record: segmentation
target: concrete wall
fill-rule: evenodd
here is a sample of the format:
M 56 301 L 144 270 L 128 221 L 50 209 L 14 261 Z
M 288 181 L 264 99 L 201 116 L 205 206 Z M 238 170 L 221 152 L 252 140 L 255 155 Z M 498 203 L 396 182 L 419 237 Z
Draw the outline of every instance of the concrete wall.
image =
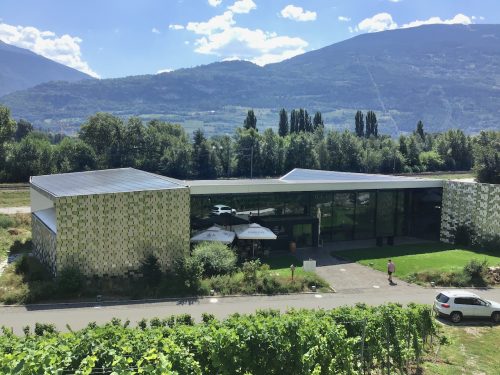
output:
M 35 212 L 37 211 L 46 209 L 51 208 L 54 206 L 54 202 L 46 196 L 41 193 L 33 188 L 32 186 L 30 189 L 31 211 L 31 212 Z
M 75 264 L 87 275 L 110 276 L 122 276 L 139 268 L 142 261 L 149 252 L 158 257 L 163 271 L 170 267 L 174 258 L 189 251 L 190 231 L 190 197 L 188 188 L 179 189 L 79 196 L 57 198 L 55 203 L 57 222 L 57 270 Z
M 466 225 L 473 226 L 477 232 L 479 239 L 487 238 L 487 237 L 500 234 L 500 185 L 448 181 L 444 183 L 441 223 L 441 241 L 449 243 L 454 243 L 454 230 L 460 225 Z
M 54 275 L 56 275 L 56 234 L 49 229 L 35 214 L 32 214 L 32 231 L 33 253 L 50 271 Z

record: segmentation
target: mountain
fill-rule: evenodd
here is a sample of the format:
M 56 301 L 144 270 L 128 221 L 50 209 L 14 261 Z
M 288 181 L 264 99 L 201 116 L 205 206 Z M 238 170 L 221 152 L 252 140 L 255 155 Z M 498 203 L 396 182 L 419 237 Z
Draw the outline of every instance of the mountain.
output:
M 241 126 L 247 108 L 256 109 L 259 128 L 277 126 L 279 108 L 306 108 L 310 112 L 321 111 L 328 126 L 339 128 L 353 127 L 355 110 L 376 110 L 380 132 L 394 135 L 414 130 L 418 120 L 423 120 L 426 131 L 440 131 L 450 128 L 460 128 L 472 134 L 483 129 L 499 129 L 500 107 L 500 25 L 429 25 L 416 28 L 402 29 L 362 35 L 274 64 L 261 67 L 245 61 L 223 62 L 161 74 L 76 82 L 50 82 L 0 98 L 0 102 L 11 107 L 14 116 L 23 117 L 43 126 L 62 128 L 70 132 L 96 111 L 108 111 L 121 116 L 139 115 L 145 119 L 159 118 L 183 124 L 189 130 L 202 126 L 208 134 L 233 132 L 235 126 Z
M 79 71 L 56 62 L 34 53 L 26 49 L 16 47 L 5 43 L 0 40 L 0 96 L 19 90 L 30 88 L 44 82 L 53 81 L 75 81 L 92 78 L 88 75 Z

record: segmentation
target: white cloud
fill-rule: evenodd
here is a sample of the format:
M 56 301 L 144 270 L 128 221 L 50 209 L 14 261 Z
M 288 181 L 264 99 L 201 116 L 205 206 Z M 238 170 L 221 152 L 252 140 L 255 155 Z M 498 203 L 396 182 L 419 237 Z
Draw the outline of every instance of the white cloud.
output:
M 160 32 L 157 28 L 153 27 L 151 31 L 151 32 L 156 34 L 160 34 Z
M 239 14 L 249 13 L 249 12 L 257 7 L 253 0 L 237 0 L 234 4 L 228 7 L 228 9 L 234 13 Z
M 216 7 L 222 3 L 222 0 L 208 0 L 209 5 L 213 7 Z
M 219 56 L 223 59 L 239 59 L 248 60 L 260 65 L 281 61 L 299 54 L 304 53 L 308 43 L 303 39 L 296 37 L 282 36 L 272 32 L 268 32 L 258 29 L 249 29 L 236 26 L 236 22 L 232 11 L 226 11 L 222 14 L 214 17 L 204 22 L 189 22 L 186 29 L 200 36 L 195 42 L 195 52 L 202 54 L 207 54 Z
M 401 0 L 388 0 L 393 3 L 397 3 L 401 2 Z
M 40 55 L 90 75 L 95 78 L 99 78 L 98 74 L 91 69 L 87 62 L 83 60 L 80 48 L 80 44 L 82 43 L 82 39 L 65 34 L 61 36 L 57 36 L 54 32 L 48 31 L 42 31 L 34 27 L 15 26 L 4 23 L 0 23 L 0 40 L 19 47 L 28 49 Z
M 392 16 L 388 13 L 379 13 L 370 18 L 365 19 L 360 22 L 355 30 L 365 32 L 376 32 L 395 29 L 398 27 L 397 23 L 393 21 Z
M 474 21 L 478 20 L 483 21 L 485 20 L 485 17 L 483 16 L 471 16 L 471 19 Z
M 156 74 L 167 73 L 174 71 L 174 69 L 170 68 L 164 68 L 166 69 L 161 69 L 156 72 Z
M 183 25 L 175 24 L 170 24 L 169 27 L 169 29 L 174 30 L 180 30 L 184 29 L 184 26 Z
M 192 31 L 197 34 L 204 35 L 209 35 L 217 31 L 225 30 L 229 28 L 236 23 L 233 18 L 233 12 L 227 11 L 222 14 L 215 16 L 205 22 L 189 22 L 186 27 L 187 30 Z
M 439 17 L 431 17 L 426 20 L 416 20 L 406 24 L 402 25 L 401 28 L 407 28 L 420 26 L 424 25 L 435 24 L 463 24 L 468 25 L 472 23 L 472 19 L 464 14 L 457 14 L 452 18 L 443 20 Z
M 301 22 L 310 21 L 314 21 L 317 17 L 317 13 L 313 11 L 309 11 L 305 10 L 301 7 L 296 6 L 292 5 L 288 5 L 280 11 L 282 18 L 287 18 L 296 21 L 303 21 Z
M 338 20 L 341 22 L 347 22 L 351 21 L 351 18 L 350 17 L 342 16 L 338 16 Z

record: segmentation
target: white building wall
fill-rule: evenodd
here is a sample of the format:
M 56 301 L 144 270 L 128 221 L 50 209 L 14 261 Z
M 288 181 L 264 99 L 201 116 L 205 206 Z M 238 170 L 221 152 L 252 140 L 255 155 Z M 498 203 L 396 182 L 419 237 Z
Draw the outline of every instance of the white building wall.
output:
M 35 212 L 41 210 L 49 209 L 54 207 L 54 202 L 33 188 L 31 186 L 30 190 L 31 210 L 31 212 Z

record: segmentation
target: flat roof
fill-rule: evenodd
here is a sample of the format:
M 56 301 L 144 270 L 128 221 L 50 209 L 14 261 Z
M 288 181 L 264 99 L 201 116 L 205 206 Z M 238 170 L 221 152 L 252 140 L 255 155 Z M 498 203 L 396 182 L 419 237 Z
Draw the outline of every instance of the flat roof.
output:
M 297 168 L 280 178 L 274 179 L 245 179 L 191 180 L 183 181 L 190 189 L 191 195 L 224 194 L 247 193 L 299 192 L 304 191 L 367 190 L 417 188 L 439 188 L 443 186 L 443 180 L 412 177 L 332 171 L 313 170 Z
M 180 181 L 151 173 L 131 168 L 122 168 L 120 169 L 112 169 L 92 171 L 57 174 L 38 176 L 33 176 L 30 181 L 32 186 L 41 190 L 52 196 L 57 197 L 114 193 L 119 193 L 141 191 L 148 191 L 172 189 L 187 187 L 184 183 Z
M 54 207 L 50 208 L 33 212 L 33 214 L 39 218 L 55 235 L 57 232 L 56 219 L 56 215 Z

